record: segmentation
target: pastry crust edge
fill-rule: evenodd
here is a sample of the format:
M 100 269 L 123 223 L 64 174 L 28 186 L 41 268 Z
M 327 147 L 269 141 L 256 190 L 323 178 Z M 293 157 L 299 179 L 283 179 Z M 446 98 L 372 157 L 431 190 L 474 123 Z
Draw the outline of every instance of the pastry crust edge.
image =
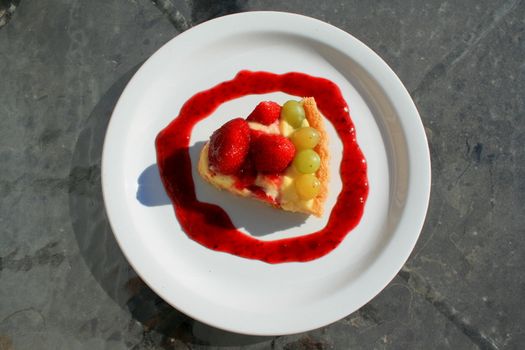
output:
M 319 132 L 320 136 L 319 142 L 314 149 L 319 155 L 321 160 L 320 168 L 317 170 L 316 175 L 321 184 L 319 194 L 314 199 L 311 213 L 317 217 L 321 217 L 324 210 L 324 206 L 328 196 L 329 170 L 330 153 L 329 151 L 328 136 L 324 124 L 324 118 L 318 109 L 314 97 L 305 97 L 302 101 L 303 107 L 305 111 L 305 115 L 310 127 L 314 128 Z

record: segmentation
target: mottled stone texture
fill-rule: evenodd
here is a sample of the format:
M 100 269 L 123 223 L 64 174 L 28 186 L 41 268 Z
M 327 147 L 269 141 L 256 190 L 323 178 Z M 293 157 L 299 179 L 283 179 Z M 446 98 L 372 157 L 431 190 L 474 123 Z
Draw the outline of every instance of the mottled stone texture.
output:
M 313 349 L 522 349 L 524 344 L 525 244 L 523 220 L 525 197 L 525 4 L 520 1 L 333 1 L 313 1 L 89 0 L 22 0 L 8 23 L 0 31 L 0 349 Z M 301 13 L 327 21 L 355 35 L 381 55 L 405 83 L 420 110 L 430 144 L 433 170 L 432 193 L 427 221 L 415 251 L 399 275 L 373 301 L 347 318 L 321 329 L 302 334 L 271 338 L 242 336 L 214 329 L 185 316 L 165 303 L 137 278 L 116 244 L 104 214 L 100 185 L 101 145 L 111 110 L 125 85 L 140 64 L 169 39 L 196 24 L 223 14 L 249 10 L 279 10 Z
M 20 1 L 21 0 L 0 0 L 0 28 L 7 24 L 12 17 Z

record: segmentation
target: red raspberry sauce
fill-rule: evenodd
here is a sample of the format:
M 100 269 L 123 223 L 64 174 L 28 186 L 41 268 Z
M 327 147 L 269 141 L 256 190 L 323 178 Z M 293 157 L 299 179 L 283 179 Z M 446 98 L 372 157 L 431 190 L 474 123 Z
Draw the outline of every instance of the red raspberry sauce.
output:
M 347 106 L 337 85 L 326 79 L 295 72 L 280 75 L 267 72 L 240 71 L 232 80 L 223 82 L 208 90 L 197 93 L 184 104 L 178 116 L 164 129 L 158 135 L 156 139 L 157 161 L 161 178 L 174 206 L 176 216 L 186 234 L 192 239 L 208 248 L 246 258 L 260 260 L 268 263 L 301 262 L 314 260 L 331 252 L 360 221 L 368 193 L 367 167 L 365 159 L 357 143 L 355 131 Z M 198 201 L 196 197 L 189 152 L 190 135 L 196 123 L 209 116 L 223 103 L 246 95 L 271 93 L 278 91 L 300 97 L 314 97 L 321 112 L 334 126 L 343 144 L 343 155 L 340 167 L 340 171 L 343 187 L 332 210 L 327 224 L 322 230 L 297 237 L 270 241 L 263 241 L 242 233 L 233 224 L 227 213 L 219 206 Z

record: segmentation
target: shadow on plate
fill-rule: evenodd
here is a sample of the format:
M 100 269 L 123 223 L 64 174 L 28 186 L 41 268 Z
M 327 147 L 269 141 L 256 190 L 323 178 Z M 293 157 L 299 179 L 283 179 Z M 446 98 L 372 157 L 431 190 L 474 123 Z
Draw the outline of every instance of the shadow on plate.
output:
M 136 199 L 144 206 L 151 207 L 167 205 L 171 205 L 171 202 L 164 189 L 160 176 L 157 164 L 152 164 L 145 169 L 140 175 L 138 179 L 138 187 L 136 195 Z
M 197 172 L 193 166 L 193 176 L 197 198 L 201 201 L 216 204 L 223 208 L 229 215 L 236 227 L 243 229 L 251 235 L 256 237 L 260 237 L 299 226 L 306 221 L 307 216 L 302 214 L 286 212 L 273 208 L 263 203 L 253 200 L 240 197 L 227 192 L 219 190 L 211 185 L 205 182 Z M 136 198 L 142 204 L 149 207 L 171 204 L 162 184 L 156 164 L 152 164 L 145 169 L 139 176 Z M 205 142 L 198 142 L 189 148 L 190 157 L 193 165 L 197 164 L 200 152 Z
M 118 80 L 102 97 L 83 126 L 75 147 L 70 170 L 68 186 L 69 192 L 69 208 L 74 231 L 80 254 L 96 280 L 105 291 L 121 308 L 129 310 L 131 317 L 142 325 L 141 329 L 129 330 L 143 335 L 142 342 L 152 343 L 166 349 L 171 349 L 182 344 L 233 346 L 270 342 L 273 338 L 241 335 L 220 330 L 195 320 L 173 308 L 152 291 L 137 275 L 124 256 L 115 239 L 105 213 L 101 185 L 101 158 L 103 141 L 111 113 L 124 88 L 140 65 L 137 65 Z M 156 167 L 152 167 L 147 175 L 154 178 Z M 129 327 L 134 327 L 135 323 L 131 322 Z

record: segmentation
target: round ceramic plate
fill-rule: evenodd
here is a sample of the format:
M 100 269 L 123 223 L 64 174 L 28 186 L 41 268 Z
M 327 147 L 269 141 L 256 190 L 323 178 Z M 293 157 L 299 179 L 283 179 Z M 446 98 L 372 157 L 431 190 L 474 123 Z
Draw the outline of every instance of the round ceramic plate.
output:
M 271 12 L 251 12 L 218 18 L 190 29 L 167 43 L 146 62 L 129 83 L 114 110 L 105 140 L 102 165 L 102 179 L 105 204 L 114 234 L 129 262 L 148 285 L 171 305 L 194 318 L 210 325 L 234 332 L 257 335 L 289 334 L 309 330 L 337 321 L 360 308 L 384 288 L 400 269 L 413 249 L 423 224 L 428 204 L 430 188 L 430 162 L 427 142 L 419 115 L 407 91 L 391 69 L 369 48 L 347 33 L 321 21 L 299 15 Z M 361 222 L 334 251 L 319 259 L 305 263 L 270 264 L 210 250 L 189 239 L 181 229 L 159 179 L 154 144 L 155 137 L 178 113 L 183 103 L 196 93 L 233 78 L 239 71 L 247 70 L 281 73 L 295 71 L 330 79 L 340 87 L 356 127 L 358 141 L 367 160 L 370 192 Z M 343 147 L 332 126 L 327 124 L 332 154 L 330 191 L 325 218 L 307 218 L 276 210 L 259 203 L 220 192 L 202 181 L 195 171 L 193 175 L 199 200 L 221 205 L 241 230 L 260 239 L 271 240 L 313 232 L 324 226 L 341 187 L 338 169 Z M 190 153 L 194 166 L 201 147 L 215 129 L 233 117 L 246 116 L 260 100 L 273 100 L 281 103 L 293 97 L 280 93 L 248 96 L 225 103 L 210 117 L 198 123 L 193 130 L 190 145 Z

